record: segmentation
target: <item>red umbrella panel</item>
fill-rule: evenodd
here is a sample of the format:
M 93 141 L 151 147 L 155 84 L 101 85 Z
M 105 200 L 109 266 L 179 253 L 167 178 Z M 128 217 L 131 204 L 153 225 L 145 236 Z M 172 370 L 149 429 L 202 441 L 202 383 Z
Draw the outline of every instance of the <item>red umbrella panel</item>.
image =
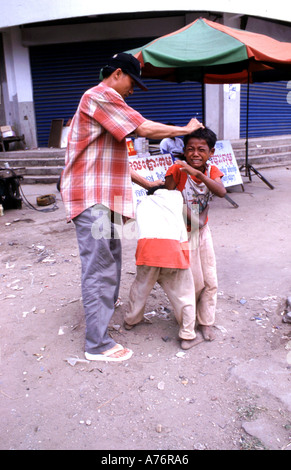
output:
M 221 84 L 230 83 L 248 83 L 248 96 L 247 101 L 249 101 L 249 84 L 253 82 L 260 82 L 284 80 L 291 80 L 291 44 L 279 41 L 265 35 L 250 32 L 233 28 L 201 18 L 181 29 L 156 39 L 141 47 L 130 51 L 141 63 L 142 73 L 143 78 L 154 78 L 173 82 L 196 81 L 203 83 Z M 258 176 L 273 190 L 273 187 L 263 176 L 248 163 L 248 132 L 247 130 L 246 150 L 246 174 L 251 179 L 251 170 Z M 248 113 L 247 115 L 247 128 L 248 130 Z
M 180 82 L 187 81 L 198 81 L 206 83 L 243 83 L 261 81 L 287 80 L 291 78 L 291 44 L 278 41 L 268 36 L 228 27 L 205 19 L 201 18 L 179 30 L 156 39 L 142 47 L 129 51 L 138 58 L 141 63 L 143 77 L 156 78 L 164 80 Z

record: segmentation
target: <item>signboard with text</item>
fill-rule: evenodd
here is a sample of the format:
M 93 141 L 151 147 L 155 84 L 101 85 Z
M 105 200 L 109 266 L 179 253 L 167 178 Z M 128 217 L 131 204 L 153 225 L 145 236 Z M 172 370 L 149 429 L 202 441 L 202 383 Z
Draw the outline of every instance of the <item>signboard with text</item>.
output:
M 243 183 L 241 176 L 235 157 L 230 141 L 225 140 L 221 141 L 217 141 L 215 147 L 215 152 L 213 156 L 210 160 L 215 165 L 223 172 L 224 176 L 222 179 L 224 186 L 227 187 L 237 185 L 242 185 Z
M 164 179 L 167 171 L 174 163 L 170 154 L 159 154 L 157 155 L 139 156 L 137 155 L 129 157 L 129 166 L 140 175 L 150 181 Z M 225 140 L 223 141 L 217 141 L 213 157 L 211 157 L 210 162 L 214 164 L 223 172 L 224 176 L 222 180 L 225 187 L 237 185 L 243 185 L 243 183 L 230 141 Z M 132 183 L 134 201 L 135 205 L 146 195 L 147 191 L 136 183 Z
M 158 154 L 160 155 L 136 156 L 129 157 L 129 166 L 140 175 L 150 181 L 156 181 L 154 180 L 164 179 L 168 168 L 172 166 L 173 162 L 172 158 L 170 154 Z M 135 204 L 140 203 L 141 198 L 146 195 L 147 191 L 136 183 L 132 183 L 133 191 L 133 195 Z

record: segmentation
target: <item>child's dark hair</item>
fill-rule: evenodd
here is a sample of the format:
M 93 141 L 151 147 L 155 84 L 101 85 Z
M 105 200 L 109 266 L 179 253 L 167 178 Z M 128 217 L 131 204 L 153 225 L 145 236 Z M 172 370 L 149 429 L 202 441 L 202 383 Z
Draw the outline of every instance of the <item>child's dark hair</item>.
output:
M 152 187 L 147 191 L 147 195 L 153 195 L 156 190 L 161 189 L 166 189 L 165 185 L 158 185 L 153 187 Z
M 183 141 L 184 139 L 184 146 L 185 148 L 190 138 L 193 138 L 202 139 L 206 141 L 208 146 L 210 150 L 215 147 L 216 141 L 217 141 L 217 137 L 215 133 L 210 129 L 206 127 L 204 128 L 199 128 L 190 134 L 185 135 Z

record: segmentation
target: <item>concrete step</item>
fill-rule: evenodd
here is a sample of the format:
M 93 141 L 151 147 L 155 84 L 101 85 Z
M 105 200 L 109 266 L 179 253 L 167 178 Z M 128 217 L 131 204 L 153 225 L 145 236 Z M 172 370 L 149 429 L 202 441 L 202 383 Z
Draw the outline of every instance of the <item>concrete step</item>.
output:
M 65 158 L 65 153 L 66 149 L 50 148 L 36 148 L 38 149 L 16 150 L 14 151 L 0 152 L 0 158 L 4 160 L 5 159 L 14 159 L 29 158 L 33 159 L 35 158 L 40 159 L 45 158 L 43 159 L 52 158 Z
M 0 152 L 0 167 L 4 167 L 5 162 L 9 163 L 11 168 L 23 168 L 23 179 L 22 184 L 47 183 L 57 183 L 65 163 L 65 153 L 66 149 L 44 148 L 12 151 L 4 152 Z M 258 169 L 269 168 L 277 166 L 291 166 L 291 135 L 280 136 L 256 138 L 250 138 L 248 141 L 248 163 Z M 246 146 L 246 139 L 231 140 L 231 142 L 239 168 L 245 164 Z
M 24 175 L 21 184 L 53 184 L 58 182 L 59 178 L 59 176 L 57 175 Z
M 17 158 L 19 159 L 11 158 L 1 158 L 1 155 L 0 157 L 0 167 L 3 167 L 6 162 L 9 163 L 10 167 L 46 167 L 59 167 L 63 168 L 65 164 L 65 162 L 64 158 L 60 158 L 58 157 L 54 158 L 48 157 L 50 158 Z
M 65 149 L 32 149 L 34 150 L 4 152 L 0 152 L 0 167 L 4 167 L 5 163 L 9 164 L 10 168 L 17 169 L 19 168 L 18 174 L 23 175 L 22 184 L 48 184 L 57 183 L 60 175 L 65 164 Z
M 49 166 L 55 167 L 59 166 L 64 167 L 65 163 L 65 159 L 60 157 L 32 158 L 2 158 L 0 155 L 0 167 L 3 166 L 7 161 L 11 167 L 38 167 L 42 166 L 51 167 Z M 254 147 L 248 149 L 248 153 L 249 157 L 268 157 L 272 158 L 273 154 L 277 154 L 289 156 L 291 155 L 291 145 L 287 145 L 278 147 Z M 245 148 L 233 148 L 235 156 L 237 160 L 240 158 L 245 156 L 246 150 Z
M 25 184 L 44 183 L 42 184 L 48 183 L 48 184 L 57 182 L 60 176 L 63 169 L 63 165 L 61 166 L 24 166 L 12 165 L 10 162 L 10 168 L 17 170 L 17 174 L 22 176 L 21 184 Z M 0 167 L 2 166 L 0 161 Z
M 260 147 L 260 146 L 248 148 L 248 155 L 251 156 L 269 156 L 273 154 L 282 154 L 291 155 L 291 143 L 290 145 L 278 146 L 264 147 Z M 242 156 L 244 156 L 246 152 L 246 148 L 241 148 L 239 149 L 233 148 L 234 153 L 237 159 Z
M 290 145 L 291 143 L 291 135 L 285 135 L 281 136 L 262 137 L 254 138 L 249 138 L 248 140 L 248 144 L 249 148 L 255 147 L 259 145 L 259 146 L 264 147 L 275 147 L 283 145 Z M 235 139 L 231 140 L 232 145 L 233 149 L 238 149 L 245 148 L 246 139 L 242 139 Z
M 250 164 L 257 165 L 261 165 L 268 164 L 270 165 L 279 164 L 290 161 L 291 159 L 291 153 L 276 153 L 278 154 L 262 155 L 254 156 L 248 155 L 248 160 Z M 238 165 L 239 166 L 245 163 L 246 158 L 246 154 L 236 158 Z
M 251 165 L 256 169 L 259 171 L 263 169 L 272 168 L 283 167 L 290 168 L 291 170 L 291 159 L 287 160 L 286 160 L 279 162 L 264 162 L 256 164 L 249 160 L 249 165 Z M 246 169 L 242 168 L 241 173 L 244 174 L 245 170 Z M 245 162 L 243 162 L 241 166 L 240 164 L 239 167 L 240 169 L 242 165 L 244 165 Z
M 36 175 L 34 176 L 42 175 L 53 176 L 57 176 L 61 175 L 63 168 L 64 167 L 58 166 L 52 166 L 46 167 L 48 166 L 42 166 L 38 167 L 34 166 L 35 167 L 26 167 L 23 173 L 23 175 Z

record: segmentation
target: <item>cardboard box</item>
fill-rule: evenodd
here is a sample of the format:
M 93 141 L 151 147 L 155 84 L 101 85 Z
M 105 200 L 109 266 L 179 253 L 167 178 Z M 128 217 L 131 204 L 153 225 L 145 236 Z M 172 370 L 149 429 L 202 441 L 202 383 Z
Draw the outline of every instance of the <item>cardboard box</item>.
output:
M 0 130 L 2 138 L 9 137 L 15 136 L 15 132 L 13 131 L 11 126 L 0 126 Z

